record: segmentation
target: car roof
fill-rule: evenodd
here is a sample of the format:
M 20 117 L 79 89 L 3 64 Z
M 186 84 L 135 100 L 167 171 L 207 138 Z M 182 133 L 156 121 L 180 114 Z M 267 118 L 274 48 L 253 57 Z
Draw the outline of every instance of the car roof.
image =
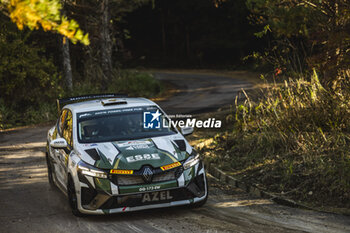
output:
M 125 108 L 134 107 L 151 106 L 158 105 L 154 103 L 154 102 L 148 99 L 144 98 L 103 98 L 99 99 L 91 100 L 70 104 L 66 105 L 64 109 L 69 108 L 72 112 L 76 113 L 85 112 L 96 111 L 112 109 Z M 116 102 L 125 102 L 127 103 L 117 104 L 108 104 L 104 105 L 103 102 L 109 102 L 107 101 L 111 101 L 111 103 Z

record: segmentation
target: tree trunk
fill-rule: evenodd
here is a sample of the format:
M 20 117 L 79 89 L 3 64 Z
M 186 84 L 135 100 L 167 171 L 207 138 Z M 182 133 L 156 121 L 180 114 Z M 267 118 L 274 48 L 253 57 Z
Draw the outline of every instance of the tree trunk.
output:
M 63 73 L 65 81 L 69 91 L 73 91 L 73 83 L 72 72 L 70 55 L 69 48 L 69 40 L 65 37 L 63 37 L 62 46 L 63 67 Z
M 110 36 L 109 23 L 110 19 L 109 10 L 108 6 L 109 2 L 108 0 L 102 0 L 101 7 L 102 14 L 101 25 L 101 64 L 103 75 L 102 79 L 103 89 L 107 89 L 107 83 L 110 78 L 111 78 L 112 72 L 112 41 Z

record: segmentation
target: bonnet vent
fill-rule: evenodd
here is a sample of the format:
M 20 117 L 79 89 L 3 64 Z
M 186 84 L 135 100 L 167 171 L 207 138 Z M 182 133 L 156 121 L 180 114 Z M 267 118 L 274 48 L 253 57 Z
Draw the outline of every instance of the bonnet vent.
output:
M 180 151 L 186 151 L 186 145 L 184 140 L 174 140 L 174 141 L 178 147 Z
M 102 159 L 101 158 L 99 155 L 99 154 L 96 149 L 88 149 L 84 151 L 92 157 L 90 158 L 92 158 L 97 161 L 98 160 Z

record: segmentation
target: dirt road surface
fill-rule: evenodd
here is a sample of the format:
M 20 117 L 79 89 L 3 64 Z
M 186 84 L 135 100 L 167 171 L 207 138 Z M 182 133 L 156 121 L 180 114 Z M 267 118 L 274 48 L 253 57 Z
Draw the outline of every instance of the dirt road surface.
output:
M 155 72 L 154 74 L 157 79 L 165 81 L 177 87 L 178 91 L 168 100 L 159 102 L 160 106 L 169 114 L 193 114 L 205 112 L 214 111 L 220 108 L 234 103 L 234 100 L 238 92 L 243 88 L 247 90 L 253 87 L 253 84 L 244 80 L 244 77 L 248 75 L 246 72 L 238 71 L 229 76 L 223 76 L 212 74 L 175 73 L 169 72 Z
M 82 232 L 231 232 L 350 232 L 350 217 L 315 212 L 291 208 L 275 204 L 267 199 L 257 199 L 246 194 L 240 190 L 226 187 L 210 179 L 209 196 L 207 204 L 200 208 L 194 209 L 183 207 L 160 209 L 106 216 L 91 216 L 79 218 L 72 215 L 66 198 L 58 189 L 51 188 L 48 183 L 45 159 L 45 148 L 46 132 L 50 126 L 41 126 L 0 133 L 0 232 Z M 235 85 L 235 79 L 224 80 Z M 205 95 L 204 91 L 198 91 L 196 95 Z M 208 98 L 202 97 L 197 97 L 200 102 Z M 213 106 L 220 103 L 212 100 Z M 206 85 L 204 80 L 201 85 Z M 184 79 L 183 75 L 178 79 Z

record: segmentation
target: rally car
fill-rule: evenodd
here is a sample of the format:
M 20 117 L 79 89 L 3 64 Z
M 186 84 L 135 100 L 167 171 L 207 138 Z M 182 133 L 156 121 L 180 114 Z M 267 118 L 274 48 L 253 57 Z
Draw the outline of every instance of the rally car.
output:
M 208 193 L 206 175 L 203 164 L 198 153 L 191 147 L 184 137 L 192 133 L 194 128 L 185 127 L 178 130 L 170 124 L 170 120 L 158 105 L 146 98 L 130 98 L 114 94 L 106 94 L 75 97 L 57 100 L 60 114 L 56 125 L 48 131 L 47 140 L 47 151 L 46 158 L 47 162 L 49 183 L 58 187 L 67 195 L 73 214 L 79 216 L 86 214 L 107 214 L 182 205 L 202 206 L 206 201 Z

